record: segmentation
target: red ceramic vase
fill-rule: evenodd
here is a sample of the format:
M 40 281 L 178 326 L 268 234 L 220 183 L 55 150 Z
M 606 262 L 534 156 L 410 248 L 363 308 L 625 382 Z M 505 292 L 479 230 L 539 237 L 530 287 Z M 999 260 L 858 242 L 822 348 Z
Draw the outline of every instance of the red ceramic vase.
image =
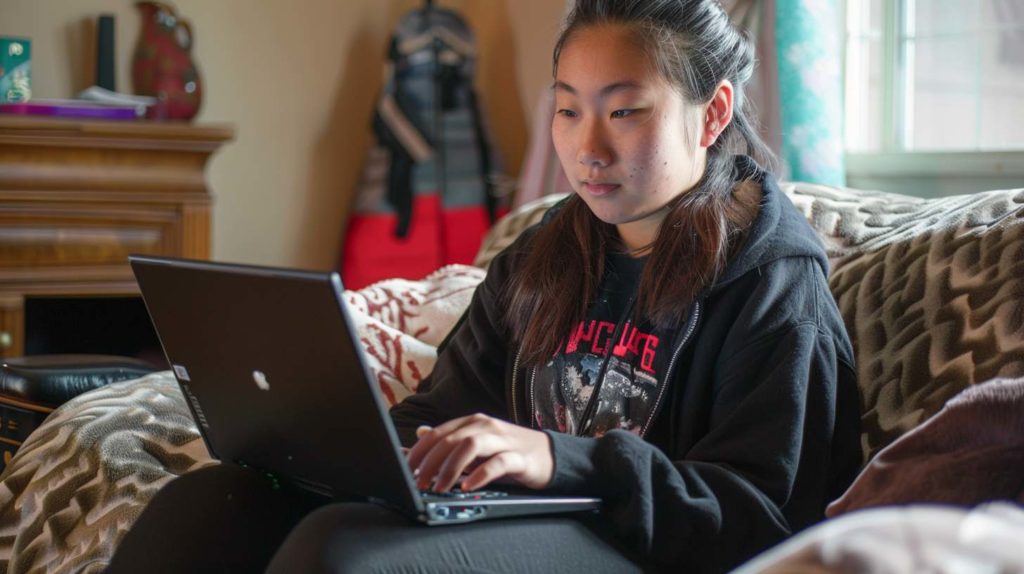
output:
M 192 29 L 189 22 L 178 17 L 174 8 L 164 3 L 144 1 L 135 3 L 141 13 L 142 23 L 132 62 L 132 80 L 136 94 L 157 97 L 158 103 L 149 109 L 147 117 L 154 119 L 166 119 L 189 120 L 195 117 L 201 105 L 202 87 L 198 70 L 191 56 L 193 40 Z

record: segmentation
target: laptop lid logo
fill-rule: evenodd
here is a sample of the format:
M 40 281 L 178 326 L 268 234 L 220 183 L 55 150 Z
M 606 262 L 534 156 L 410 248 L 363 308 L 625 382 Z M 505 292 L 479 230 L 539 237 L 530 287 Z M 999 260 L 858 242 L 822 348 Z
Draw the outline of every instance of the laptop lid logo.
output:
M 255 370 L 252 375 L 255 383 L 257 387 L 261 390 L 266 391 L 270 391 L 270 386 L 265 374 L 259 370 Z

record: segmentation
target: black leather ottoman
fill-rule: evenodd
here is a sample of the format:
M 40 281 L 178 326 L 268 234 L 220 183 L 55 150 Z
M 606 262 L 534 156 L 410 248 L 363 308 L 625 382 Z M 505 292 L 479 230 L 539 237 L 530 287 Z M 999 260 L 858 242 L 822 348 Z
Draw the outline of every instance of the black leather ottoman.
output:
M 79 394 L 114 382 L 140 377 L 160 369 L 147 362 L 126 357 L 98 355 L 38 355 L 3 360 L 0 370 L 0 450 L 2 457 L 0 472 L 4 469 L 20 445 L 45 419 L 54 409 Z

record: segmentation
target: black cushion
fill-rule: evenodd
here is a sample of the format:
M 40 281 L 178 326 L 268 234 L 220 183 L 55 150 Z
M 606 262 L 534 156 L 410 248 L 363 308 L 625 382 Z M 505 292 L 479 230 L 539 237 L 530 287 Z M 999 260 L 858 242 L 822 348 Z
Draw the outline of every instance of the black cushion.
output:
M 37 355 L 4 360 L 0 370 L 0 395 L 42 407 L 54 408 L 82 393 L 115 382 L 140 377 L 160 369 L 145 361 L 126 357 L 99 355 Z

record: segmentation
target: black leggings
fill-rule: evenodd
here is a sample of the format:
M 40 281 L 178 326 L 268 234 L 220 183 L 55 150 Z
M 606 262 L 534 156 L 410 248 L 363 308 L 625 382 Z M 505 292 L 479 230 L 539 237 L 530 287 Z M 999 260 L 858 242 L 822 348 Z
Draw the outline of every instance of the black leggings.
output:
M 401 572 L 405 573 L 452 572 L 641 572 L 641 568 L 617 547 L 598 515 L 587 514 L 506 519 L 450 526 L 426 527 L 388 509 L 369 503 L 338 503 L 270 480 L 258 472 L 223 463 L 176 478 L 157 494 L 120 544 L 106 572 L 261 572 L 284 573 Z

